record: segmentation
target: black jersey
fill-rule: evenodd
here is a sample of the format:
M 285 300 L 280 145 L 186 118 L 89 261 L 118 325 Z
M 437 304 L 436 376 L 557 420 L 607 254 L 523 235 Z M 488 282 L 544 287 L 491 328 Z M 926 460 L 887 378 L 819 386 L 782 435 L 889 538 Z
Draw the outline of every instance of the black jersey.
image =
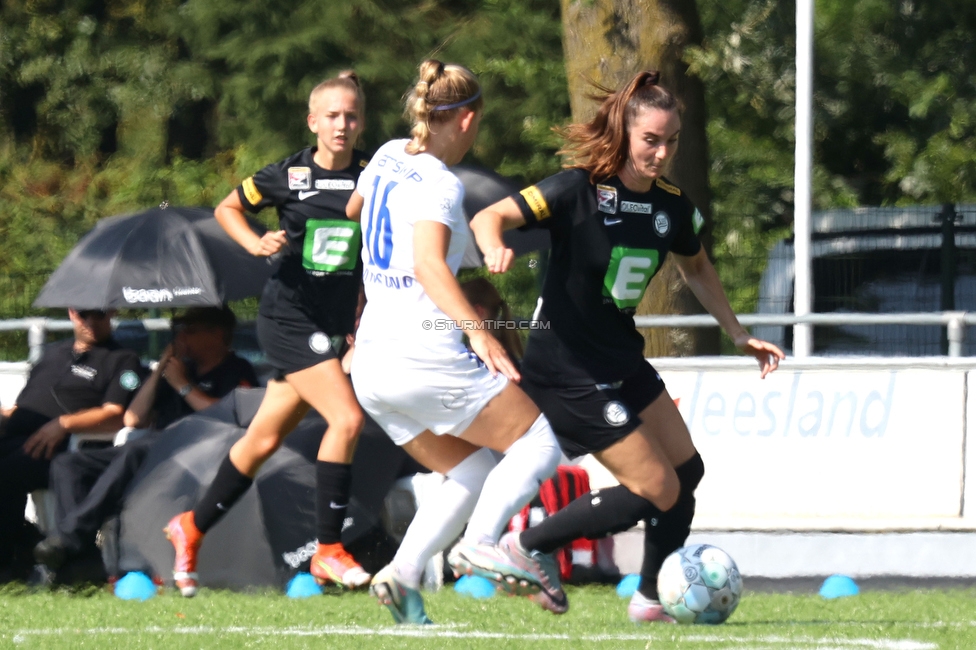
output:
M 7 424 L 7 432 L 28 435 L 48 421 L 63 415 L 101 406 L 107 403 L 127 406 L 141 382 L 142 369 L 137 354 L 133 351 L 122 347 L 113 339 L 98 343 L 82 353 L 74 351 L 74 337 L 47 346 L 37 364 L 31 369 L 27 382 L 16 399 L 17 408 Z
M 543 288 L 540 321 L 549 327 L 531 330 L 522 372 L 539 383 L 558 386 L 616 382 L 634 374 L 643 362 L 643 338 L 635 327 L 633 315 L 652 277 L 657 273 L 669 251 L 686 256 L 697 255 L 701 245 L 696 235 L 703 222 L 700 214 L 679 188 L 659 178 L 645 194 L 629 191 L 616 176 L 596 184 L 590 182 L 586 170 L 574 169 L 560 172 L 514 195 L 528 227 L 544 227 L 550 231 L 552 243 L 548 268 Z
M 277 208 L 280 227 L 286 232 L 288 244 L 282 253 L 281 265 L 266 287 L 260 303 L 260 314 L 273 319 L 294 320 L 310 320 L 331 335 L 345 335 L 353 331 L 359 283 L 362 275 L 360 250 L 361 232 L 359 222 L 348 220 L 345 214 L 346 204 L 368 159 L 362 152 L 355 151 L 349 168 L 334 171 L 321 168 L 313 161 L 316 148 L 307 148 L 282 161 L 269 165 L 245 180 L 236 190 L 245 208 L 254 212 L 273 205 Z

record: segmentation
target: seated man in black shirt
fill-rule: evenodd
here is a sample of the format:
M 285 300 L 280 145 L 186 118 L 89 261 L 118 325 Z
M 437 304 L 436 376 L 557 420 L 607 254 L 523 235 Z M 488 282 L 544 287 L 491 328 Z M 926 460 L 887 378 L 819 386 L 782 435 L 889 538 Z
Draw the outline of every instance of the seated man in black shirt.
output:
M 66 450 L 70 433 L 115 431 L 121 426 L 125 409 L 139 385 L 140 363 L 135 352 L 122 348 L 111 337 L 111 312 L 70 309 L 69 315 L 74 331 L 74 338 L 48 345 L 32 371 L 13 408 L 4 412 L 2 431 L 0 435 L 0 580 L 27 577 L 21 572 L 31 566 L 21 557 L 13 558 L 33 534 L 24 517 L 27 493 L 47 487 L 50 461 Z
M 37 561 L 56 571 L 71 556 L 91 557 L 97 554 L 94 544 L 96 534 L 105 519 L 121 512 L 123 493 L 147 455 L 151 444 L 161 430 L 183 417 L 208 407 L 238 387 L 253 387 L 258 383 L 252 364 L 233 353 L 230 344 L 236 321 L 230 308 L 201 307 L 189 309 L 184 316 L 174 319 L 175 342 L 165 350 L 156 367 L 133 399 L 124 417 L 125 426 L 153 429 L 149 434 L 120 446 L 68 454 L 56 459 L 51 466 L 50 484 L 59 505 L 58 529 L 35 547 L 34 554 Z

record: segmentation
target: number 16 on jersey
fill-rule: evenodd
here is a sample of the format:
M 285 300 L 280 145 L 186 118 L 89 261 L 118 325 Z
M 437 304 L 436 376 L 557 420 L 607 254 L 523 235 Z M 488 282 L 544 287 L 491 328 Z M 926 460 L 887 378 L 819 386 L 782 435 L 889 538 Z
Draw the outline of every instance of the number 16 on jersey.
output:
M 381 178 L 377 176 L 373 182 L 371 198 L 365 210 L 368 216 L 366 225 L 364 246 L 367 251 L 370 263 L 384 270 L 389 268 L 392 252 L 392 233 L 389 210 L 387 202 L 390 193 L 397 185 L 397 181 L 388 181 L 381 190 L 379 186 Z

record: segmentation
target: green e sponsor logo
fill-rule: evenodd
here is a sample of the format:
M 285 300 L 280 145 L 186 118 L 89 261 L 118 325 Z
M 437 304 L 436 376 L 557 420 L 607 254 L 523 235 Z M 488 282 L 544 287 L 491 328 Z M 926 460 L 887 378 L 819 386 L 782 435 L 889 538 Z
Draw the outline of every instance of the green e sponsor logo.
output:
M 310 220 L 306 221 L 306 231 L 303 252 L 303 268 L 317 271 L 332 272 L 350 270 L 355 268 L 356 259 L 359 253 L 361 237 L 360 223 L 343 220 Z
M 620 247 L 614 247 L 611 252 L 610 262 L 604 280 L 604 295 L 611 296 L 619 309 L 634 308 L 638 305 L 650 280 L 658 269 L 659 263 L 659 254 L 657 250 L 651 249 L 639 249 Z

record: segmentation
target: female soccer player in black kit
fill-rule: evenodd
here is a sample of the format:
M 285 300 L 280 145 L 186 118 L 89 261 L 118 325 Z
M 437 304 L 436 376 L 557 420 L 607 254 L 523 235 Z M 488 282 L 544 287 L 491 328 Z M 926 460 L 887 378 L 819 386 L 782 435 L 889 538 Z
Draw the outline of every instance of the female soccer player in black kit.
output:
M 784 353 L 774 345 L 751 337 L 735 317 L 715 271 L 696 237 L 703 219 L 682 191 L 662 176 L 676 149 L 681 122 L 676 98 L 658 84 L 659 72 L 643 72 L 617 93 L 600 87 L 602 104 L 590 123 L 570 125 L 564 132 L 571 167 L 479 212 L 470 224 L 491 272 L 505 272 L 511 265 L 514 253 L 502 243 L 502 230 L 521 226 L 548 228 L 553 241 L 543 292 L 540 318 L 550 329 L 532 329 L 522 367 L 522 386 L 548 417 L 565 453 L 572 457 L 592 453 L 621 484 L 584 495 L 536 527 L 503 537 L 499 545 L 511 561 L 505 567 L 489 556 L 479 568 L 485 577 L 498 578 L 503 589 L 511 578 L 536 582 L 543 590 L 533 599 L 556 614 L 569 607 L 548 554 L 576 538 L 597 538 L 631 528 L 642 519 L 646 525 L 641 584 L 627 610 L 634 622 L 671 621 L 658 601 L 656 578 L 664 558 L 685 542 L 695 510 L 694 492 L 705 471 L 686 426 L 658 374 L 643 358 L 643 339 L 632 318 L 648 284 L 670 251 L 692 292 L 743 352 L 757 358 L 763 376 L 776 369 Z
M 353 147 L 363 127 L 363 98 L 356 75 L 349 70 L 316 86 L 309 98 L 308 127 L 317 137 L 317 145 L 260 170 L 228 195 L 215 210 L 216 219 L 231 237 L 256 257 L 281 256 L 280 267 L 266 285 L 260 303 L 257 325 L 259 344 L 278 375 L 269 383 L 263 400 L 245 435 L 233 445 L 211 484 L 193 510 L 175 516 L 165 529 L 176 550 L 174 579 L 184 596 L 193 596 L 197 591 L 196 555 L 204 535 L 246 491 L 263 462 L 269 458 L 312 406 L 328 423 L 319 451 L 317 466 L 317 504 L 318 548 L 309 570 L 320 582 L 331 581 L 349 587 L 365 586 L 371 578 L 341 545 L 340 536 L 349 498 L 351 460 L 364 417 L 339 360 L 346 335 L 352 333 L 362 271 L 360 256 L 360 224 L 345 217 L 345 206 L 368 159 Z M 271 205 L 277 208 L 281 229 L 259 237 L 248 227 L 243 211 L 256 212 Z

